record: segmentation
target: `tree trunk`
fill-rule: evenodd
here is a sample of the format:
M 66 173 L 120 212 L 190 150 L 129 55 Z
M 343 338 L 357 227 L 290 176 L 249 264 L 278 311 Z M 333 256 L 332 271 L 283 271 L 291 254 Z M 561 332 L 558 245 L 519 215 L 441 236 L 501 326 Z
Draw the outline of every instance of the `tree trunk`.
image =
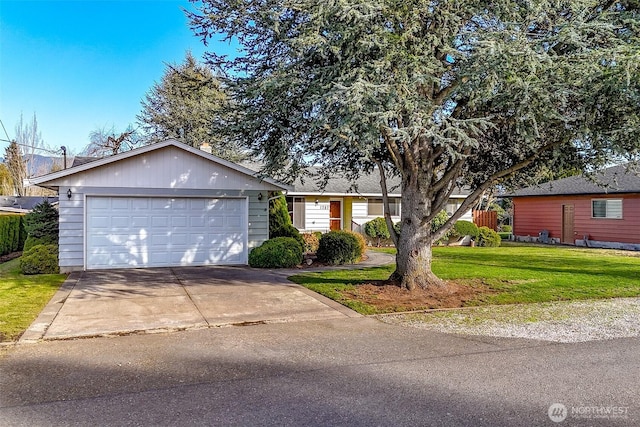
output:
M 396 263 L 396 270 L 390 279 L 400 280 L 402 287 L 411 290 L 418 288 L 423 289 L 436 286 L 440 287 L 445 286 L 445 282 L 434 274 L 431 269 L 432 257 L 432 250 L 431 246 L 433 241 L 430 223 L 423 220 L 431 214 L 432 205 L 428 195 L 422 194 L 416 186 L 409 185 L 403 185 L 402 202 L 402 226 L 397 248 Z

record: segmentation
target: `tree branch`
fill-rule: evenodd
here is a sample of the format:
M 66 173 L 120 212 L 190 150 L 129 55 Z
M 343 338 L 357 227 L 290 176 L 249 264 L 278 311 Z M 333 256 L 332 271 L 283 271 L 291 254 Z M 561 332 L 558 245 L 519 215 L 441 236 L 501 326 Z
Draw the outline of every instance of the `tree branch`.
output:
M 391 218 L 386 178 L 383 167 L 382 162 L 378 159 L 374 160 L 378 167 L 380 175 L 380 181 L 382 192 L 383 205 L 384 215 L 385 221 L 391 237 L 394 244 L 397 248 L 399 237 L 395 230 L 394 225 Z

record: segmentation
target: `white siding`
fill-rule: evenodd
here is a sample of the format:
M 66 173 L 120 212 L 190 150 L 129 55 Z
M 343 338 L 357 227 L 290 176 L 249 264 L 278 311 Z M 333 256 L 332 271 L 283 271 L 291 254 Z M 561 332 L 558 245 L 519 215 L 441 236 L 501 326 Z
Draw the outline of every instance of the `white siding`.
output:
M 352 216 L 355 222 L 359 222 L 355 218 L 363 218 L 367 217 L 368 209 L 368 204 L 366 199 L 354 199 L 352 205 Z
M 84 229 L 83 225 L 84 211 L 84 198 L 83 194 L 77 193 L 73 193 L 71 199 L 66 198 L 68 187 L 60 187 L 59 192 L 60 196 L 59 201 L 59 265 L 62 272 L 66 272 L 74 270 L 82 269 L 84 264 Z
M 316 198 L 308 197 L 307 196 L 305 204 L 306 220 L 305 226 L 306 225 L 305 231 L 319 231 L 326 232 L 330 230 L 329 215 L 330 211 L 329 210 L 330 202 L 328 197 L 317 197 L 318 203 L 315 202 Z
M 175 147 L 169 146 L 162 149 L 141 154 L 51 181 L 47 184 L 69 187 L 99 187 L 132 188 L 195 189 L 238 190 L 244 191 L 251 190 L 278 190 L 275 186 L 204 158 L 194 155 L 189 152 Z

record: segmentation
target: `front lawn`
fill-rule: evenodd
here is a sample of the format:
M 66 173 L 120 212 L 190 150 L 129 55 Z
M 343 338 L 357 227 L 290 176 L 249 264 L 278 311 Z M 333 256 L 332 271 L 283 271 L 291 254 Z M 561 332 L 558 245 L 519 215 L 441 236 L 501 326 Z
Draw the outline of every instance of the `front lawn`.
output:
M 450 306 L 463 306 L 543 302 L 548 301 L 640 296 L 640 254 L 632 252 L 586 249 L 557 246 L 539 246 L 516 244 L 508 244 L 499 248 L 459 247 L 434 247 L 433 270 L 438 276 L 454 283 L 458 290 L 466 288 L 469 292 L 457 300 L 444 298 L 434 303 L 434 295 L 426 293 L 424 304 L 414 300 L 408 305 L 403 303 L 393 304 L 386 300 L 392 297 L 379 282 L 388 278 L 394 269 L 394 265 L 354 271 L 331 271 L 292 276 L 292 280 L 364 314 L 399 311 L 423 308 L 438 308 Z M 399 293 L 396 288 L 392 293 L 408 300 L 407 292 Z M 379 295 L 371 295 L 376 289 L 380 291 Z
M 65 279 L 67 275 L 57 274 L 24 276 L 20 273 L 18 258 L 0 265 L 0 342 L 17 340 L 33 321 L 58 289 Z

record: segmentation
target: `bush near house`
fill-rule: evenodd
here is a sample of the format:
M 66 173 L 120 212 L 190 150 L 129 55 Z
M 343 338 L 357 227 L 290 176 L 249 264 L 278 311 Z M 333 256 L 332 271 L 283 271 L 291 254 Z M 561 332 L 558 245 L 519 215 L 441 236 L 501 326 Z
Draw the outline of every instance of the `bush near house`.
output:
M 464 220 L 458 220 L 454 225 L 454 232 L 460 237 L 469 235 L 474 238 L 478 236 L 479 231 L 477 225 L 472 222 Z
M 317 258 L 319 262 L 335 265 L 339 265 L 347 263 L 357 263 L 362 257 L 362 252 L 360 244 L 354 233 L 345 231 L 333 231 L 324 234 L 320 240 L 317 254 Z
M 361 261 L 364 254 L 366 250 L 367 244 L 365 239 L 363 235 L 360 233 L 353 231 L 348 231 L 348 230 L 345 232 L 352 234 L 356 239 L 357 240 L 360 253 L 360 257 L 357 261 Z
M 488 227 L 484 226 L 479 228 L 478 241 L 478 246 L 491 247 L 496 247 L 500 246 L 502 240 L 499 234 L 495 231 Z
M 269 238 L 271 239 L 279 237 L 290 237 L 296 239 L 303 248 L 305 243 L 299 231 L 293 226 L 288 212 L 286 200 L 283 195 L 269 201 Z
M 46 199 L 44 201 L 36 205 L 25 217 L 25 229 L 29 237 L 41 239 L 54 239 L 56 244 L 58 240 L 59 220 L 58 211 Z
M 301 235 L 303 239 L 304 243 L 304 253 L 314 253 L 317 251 L 319 244 L 319 237 L 314 233 L 302 233 Z
M 15 252 L 22 250 L 25 242 L 26 234 L 24 226 L 24 215 L 0 215 L 0 256 Z
M 253 249 L 249 254 L 249 266 L 257 268 L 287 268 L 294 267 L 302 262 L 303 258 L 303 247 L 295 238 L 289 237 L 277 237 L 266 241 L 260 246 Z
M 20 260 L 20 268 L 23 274 L 27 275 L 38 274 L 55 274 L 59 273 L 58 260 L 58 246 L 50 244 L 51 245 L 37 245 L 24 252 Z
M 376 246 L 380 248 L 380 239 L 389 239 L 390 235 L 385 219 L 381 217 L 378 217 L 364 224 L 364 231 L 366 235 L 374 239 L 377 239 Z
M 28 234 L 24 247 L 24 252 L 20 261 L 20 268 L 23 274 L 54 274 L 59 272 L 58 261 L 58 244 L 59 224 L 58 220 L 59 214 L 57 210 L 45 199 L 44 201 L 35 206 L 32 211 L 25 216 L 25 229 Z
M 511 225 L 502 225 L 501 227 L 501 231 L 505 233 L 511 233 L 513 229 Z

